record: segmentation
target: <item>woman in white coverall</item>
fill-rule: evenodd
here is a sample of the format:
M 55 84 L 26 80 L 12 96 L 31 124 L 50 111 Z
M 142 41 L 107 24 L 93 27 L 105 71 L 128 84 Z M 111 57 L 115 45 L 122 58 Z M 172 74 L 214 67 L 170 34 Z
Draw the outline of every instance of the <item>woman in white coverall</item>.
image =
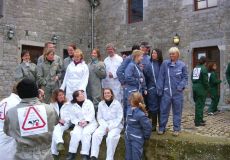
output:
M 55 160 L 58 160 L 59 151 L 65 150 L 64 145 L 63 135 L 64 131 L 68 129 L 70 126 L 70 121 L 68 109 L 68 103 L 63 90 L 59 89 L 58 89 L 54 91 L 52 95 L 50 106 L 54 108 L 55 112 L 56 111 L 59 118 L 59 122 L 54 128 L 53 134 L 52 138 L 51 151 Z
M 16 151 L 16 146 L 15 139 L 6 135 L 3 131 L 3 128 L 5 119 L 5 115 L 7 111 L 11 108 L 15 107 L 16 105 L 20 103 L 21 99 L 19 97 L 16 93 L 16 84 L 13 88 L 13 91 L 10 96 L 4 99 L 0 102 L 0 154 L 1 158 L 0 159 L 5 160 L 12 160 L 14 159 L 14 155 Z
M 66 160 L 75 160 L 75 158 L 79 143 L 81 140 L 82 147 L 81 152 L 80 152 L 82 156 L 82 160 L 88 160 L 90 147 L 91 138 L 92 134 L 96 129 L 98 125 L 96 120 L 95 117 L 95 112 L 93 104 L 90 100 L 86 99 L 83 90 L 78 90 L 73 93 L 73 99 L 70 106 L 68 106 L 69 108 L 70 119 L 71 123 L 75 124 L 75 125 L 74 129 L 70 132 L 71 137 L 69 147 L 69 152 L 68 156 Z
M 114 98 L 114 94 L 111 88 L 105 88 L 103 91 L 103 101 L 100 102 L 98 106 L 97 121 L 98 119 L 99 126 L 97 129 L 94 133 L 92 139 L 91 156 L 91 160 L 97 160 L 97 159 L 99 152 L 99 148 L 103 138 L 103 136 L 107 135 L 106 141 L 107 149 L 107 153 L 106 160 L 113 160 L 114 158 L 115 151 L 120 138 L 120 133 L 123 127 L 122 121 L 123 115 L 123 109 L 119 101 L 115 99 Z
M 83 90 L 85 95 L 86 95 L 86 89 L 88 82 L 89 75 L 89 71 L 88 67 L 83 58 L 83 54 L 81 50 L 80 49 L 76 49 L 74 53 L 74 58 L 73 56 L 74 61 L 69 64 L 66 71 L 63 82 L 61 86 L 61 89 L 64 90 L 66 89 L 66 96 L 68 101 L 71 101 L 72 99 L 72 95 L 74 91 L 82 89 Z

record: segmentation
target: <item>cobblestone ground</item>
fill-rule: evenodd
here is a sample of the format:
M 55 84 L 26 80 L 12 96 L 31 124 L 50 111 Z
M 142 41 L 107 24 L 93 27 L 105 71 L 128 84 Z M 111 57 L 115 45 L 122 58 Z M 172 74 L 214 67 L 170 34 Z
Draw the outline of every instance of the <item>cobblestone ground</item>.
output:
M 221 137 L 230 139 L 230 111 L 223 110 L 217 113 L 216 113 L 212 116 L 208 116 L 207 109 L 208 108 L 205 108 L 204 115 L 204 120 L 206 121 L 206 125 L 204 126 L 199 127 L 195 127 L 194 122 L 194 117 L 195 107 L 190 104 L 186 104 L 183 111 L 182 118 L 182 132 L 187 132 L 195 134 L 204 136 L 217 137 Z M 172 131 L 173 127 L 172 122 L 172 114 L 170 114 L 169 120 L 167 128 L 168 129 Z

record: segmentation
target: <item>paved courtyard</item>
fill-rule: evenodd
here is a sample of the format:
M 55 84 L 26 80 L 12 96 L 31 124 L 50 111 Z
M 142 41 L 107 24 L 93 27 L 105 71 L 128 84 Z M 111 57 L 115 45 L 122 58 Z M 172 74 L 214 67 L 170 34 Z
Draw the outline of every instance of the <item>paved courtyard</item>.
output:
M 204 114 L 204 119 L 206 122 L 206 126 L 196 127 L 195 128 L 194 121 L 194 117 L 195 107 L 190 104 L 186 104 L 183 111 L 182 118 L 182 131 L 204 136 L 217 137 L 221 137 L 230 139 L 230 111 L 226 110 L 222 110 L 214 115 L 212 116 L 208 116 L 207 110 L 207 106 L 205 109 Z M 170 113 L 170 116 L 168 125 L 167 129 L 172 130 L 173 126 L 172 125 L 172 116 Z

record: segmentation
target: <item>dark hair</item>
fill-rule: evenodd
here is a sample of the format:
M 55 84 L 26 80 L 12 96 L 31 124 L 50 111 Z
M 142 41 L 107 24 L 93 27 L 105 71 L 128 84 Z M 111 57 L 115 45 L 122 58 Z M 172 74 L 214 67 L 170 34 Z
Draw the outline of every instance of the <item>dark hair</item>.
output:
M 132 47 L 132 51 L 136 50 L 140 50 L 140 45 L 136 43 L 136 45 L 135 43 Z
M 158 61 L 161 65 L 163 61 L 163 57 L 162 52 L 160 49 L 156 48 L 151 51 L 151 55 L 149 56 L 151 56 L 150 60 L 153 61 L 152 57 L 152 53 L 155 51 L 157 53 Z
M 68 47 L 72 47 L 75 51 L 77 47 L 76 46 L 74 43 L 72 43 L 68 45 Z
M 35 81 L 32 80 L 27 78 L 25 78 L 19 82 L 16 88 L 18 93 L 19 97 L 23 99 L 24 98 L 33 98 L 38 96 L 38 88 L 35 82 Z
M 140 108 L 146 115 L 147 113 L 147 111 L 145 107 L 144 100 L 144 99 L 141 93 L 137 92 L 134 92 L 130 95 L 129 99 L 129 103 L 130 101 L 131 106 Z
M 206 57 L 205 56 L 201 56 L 199 60 L 198 59 L 198 64 L 202 64 L 201 65 L 206 63 Z
M 214 71 L 213 66 L 217 64 L 215 63 L 210 63 L 208 66 L 208 70 L 209 72 Z
M 140 46 L 145 46 L 143 47 L 150 48 L 151 47 L 148 42 L 143 41 L 143 42 L 140 43 Z
M 74 91 L 72 95 L 73 99 L 71 101 L 72 104 L 77 102 L 76 97 L 78 97 L 80 95 L 79 92 L 85 93 L 84 92 L 83 90 L 77 90 L 75 91 Z
M 23 60 L 22 59 L 23 56 L 28 53 L 30 54 L 31 53 L 27 50 L 23 50 L 21 53 L 21 64 Z
M 58 98 L 57 100 L 58 96 L 59 93 L 63 93 L 65 96 L 65 92 L 61 89 L 57 89 L 53 91 L 51 99 L 51 103 L 52 101 L 53 103 L 58 102 Z M 64 101 L 65 102 L 67 102 L 66 95 Z
M 95 48 L 91 51 L 95 51 L 94 50 L 96 51 L 98 60 L 101 61 L 102 60 L 100 52 L 101 51 L 97 48 Z
M 115 97 L 113 92 L 111 88 L 103 88 L 102 93 L 102 99 L 105 100 L 104 93 L 105 90 L 109 90 L 110 91 L 112 95 L 112 99 L 110 100 L 114 100 Z

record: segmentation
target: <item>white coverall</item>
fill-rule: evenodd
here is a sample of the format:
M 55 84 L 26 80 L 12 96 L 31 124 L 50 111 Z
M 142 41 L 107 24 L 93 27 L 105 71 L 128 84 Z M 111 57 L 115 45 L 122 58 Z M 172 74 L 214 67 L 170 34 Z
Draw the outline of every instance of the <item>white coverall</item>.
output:
M 89 71 L 88 67 L 85 63 L 84 60 L 83 62 L 76 65 L 74 64 L 76 63 L 72 62 L 68 65 L 64 78 L 63 82 L 61 86 L 61 89 L 64 90 L 66 89 L 66 96 L 69 102 L 70 101 L 72 100 L 72 96 L 73 92 L 77 90 L 82 90 L 83 88 L 85 95 L 86 93 L 86 89 L 88 82 L 89 75 Z
M 101 101 L 98 106 L 97 121 L 98 119 L 99 126 L 94 133 L 92 137 L 91 157 L 93 156 L 98 157 L 99 152 L 99 148 L 102 141 L 104 135 L 107 135 L 106 141 L 107 149 L 107 155 L 106 160 L 113 160 L 116 148 L 119 141 L 120 135 L 120 133 L 123 127 L 122 121 L 123 115 L 123 109 L 119 101 L 115 100 L 114 99 L 110 106 L 109 106 L 104 102 L 106 101 Z M 108 127 L 108 133 L 106 130 Z
M 20 103 L 21 100 L 17 94 L 11 93 L 12 94 L 8 97 L 4 99 L 0 102 L 0 155 L 1 159 L 6 160 L 12 160 L 14 159 L 14 155 L 16 151 L 16 144 L 14 138 L 8 136 L 4 133 L 3 128 L 5 119 L 5 115 L 7 111 L 11 108 L 15 107 L 16 105 Z
M 120 102 L 121 102 L 122 98 L 122 93 L 120 81 L 118 79 L 116 72 L 118 68 L 121 64 L 123 60 L 122 57 L 116 54 L 112 57 L 109 57 L 105 58 L 104 62 L 106 67 L 106 78 L 102 80 L 102 88 L 111 88 L 113 91 L 116 99 Z M 113 76 L 113 78 L 110 78 L 109 76 L 109 72 L 111 72 Z
M 58 152 L 57 151 L 57 144 L 60 143 L 64 143 L 63 136 L 64 131 L 68 129 L 70 126 L 70 120 L 68 108 L 70 104 L 70 103 L 66 102 L 68 103 L 63 104 L 63 105 L 60 110 L 60 113 L 59 111 L 59 107 L 56 101 L 55 103 L 51 103 L 50 106 L 54 108 L 55 112 L 56 111 L 59 118 L 60 119 L 64 120 L 65 121 L 64 125 L 63 125 L 59 123 L 54 127 L 54 129 L 52 139 L 51 150 L 52 154 L 58 155 L 60 153 Z
M 81 108 L 77 103 L 75 103 L 69 106 L 69 112 L 71 120 L 71 123 L 75 124 L 75 125 L 74 129 L 70 132 L 71 138 L 69 146 L 69 152 L 72 153 L 76 153 L 78 148 L 79 143 L 81 140 L 82 148 L 80 153 L 83 155 L 89 155 L 90 146 L 92 133 L 95 131 L 98 125 L 96 120 L 95 117 L 95 112 L 93 104 L 90 100 L 86 99 L 85 100 Z M 84 127 L 79 126 L 79 122 L 83 120 L 90 122 Z

